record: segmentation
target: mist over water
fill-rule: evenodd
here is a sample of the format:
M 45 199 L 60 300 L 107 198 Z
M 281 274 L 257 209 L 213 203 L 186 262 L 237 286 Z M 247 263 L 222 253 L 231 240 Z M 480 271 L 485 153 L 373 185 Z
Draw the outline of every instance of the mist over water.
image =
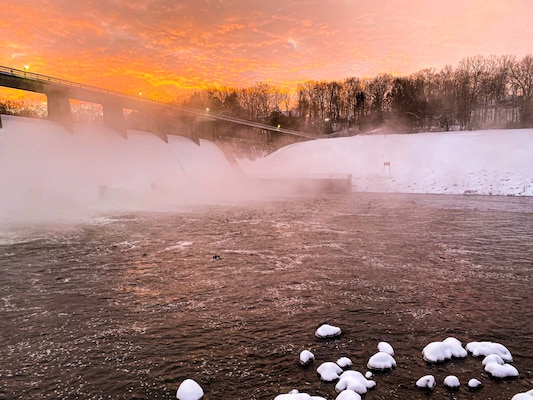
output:
M 495 131 L 431 133 L 412 135 L 383 135 L 322 139 L 287 146 L 268 156 L 254 161 L 238 160 L 238 164 L 230 163 L 220 148 L 212 142 L 202 139 L 199 146 L 186 137 L 168 135 L 168 144 L 151 133 L 129 130 L 127 141 L 115 131 L 102 127 L 78 125 L 72 135 L 58 124 L 49 121 L 3 116 L 3 127 L 0 131 L 0 223 L 47 222 L 77 219 L 111 212 L 171 210 L 182 205 L 239 202 L 297 194 L 322 191 L 322 185 L 314 186 L 318 177 L 329 179 L 347 176 L 348 191 L 366 192 L 507 195 L 533 197 L 533 129 Z
M 75 126 L 75 134 L 68 133 L 59 125 L 49 121 L 3 116 L 3 128 L 0 132 L 0 222 L 40 222 L 64 220 L 108 212 L 135 210 L 158 210 L 190 203 L 202 203 L 230 201 L 241 198 L 247 192 L 242 173 L 230 164 L 222 152 L 214 143 L 202 140 L 200 147 L 188 138 L 169 135 L 167 144 L 157 136 L 145 132 L 128 131 L 128 140 L 123 139 L 118 133 L 106 128 L 84 125 Z

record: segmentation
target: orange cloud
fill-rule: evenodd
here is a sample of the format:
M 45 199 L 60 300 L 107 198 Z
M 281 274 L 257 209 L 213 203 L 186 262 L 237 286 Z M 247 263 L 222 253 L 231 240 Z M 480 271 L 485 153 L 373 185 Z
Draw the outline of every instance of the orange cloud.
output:
M 17 68 L 27 64 L 36 72 L 130 93 L 141 92 L 160 99 L 171 100 L 182 90 L 194 90 L 208 85 L 249 86 L 259 81 L 285 86 L 311 79 L 342 79 L 353 76 L 372 76 L 381 72 L 408 74 L 427 67 L 440 68 L 447 64 L 455 64 L 462 58 L 479 54 L 513 54 L 521 56 L 531 51 L 533 8 L 529 0 L 449 0 L 444 3 L 427 1 L 394 0 L 369 2 L 365 0 L 271 0 L 267 2 L 256 0 L 234 0 L 230 6 L 222 0 L 146 0 L 142 2 L 111 0 L 104 2 L 81 2 L 74 7 L 66 0 L 40 0 L 33 2 L 4 0 L 3 12 L 0 16 L 0 47 L 6 50 L 0 54 L 0 64 Z

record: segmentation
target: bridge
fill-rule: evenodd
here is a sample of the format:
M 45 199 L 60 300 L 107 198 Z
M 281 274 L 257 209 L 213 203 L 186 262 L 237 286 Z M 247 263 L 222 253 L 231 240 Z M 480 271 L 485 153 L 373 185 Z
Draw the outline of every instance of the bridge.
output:
M 70 99 L 94 103 L 102 105 L 104 126 L 114 130 L 127 139 L 127 129 L 135 129 L 148 131 L 168 142 L 168 135 L 186 136 L 198 144 L 201 139 L 208 139 L 218 144 L 229 158 L 238 157 L 255 157 L 267 154 L 289 144 L 319 138 L 314 135 L 232 117 L 207 111 L 178 106 L 174 104 L 114 91 L 4 66 L 0 66 L 0 86 L 44 94 L 47 99 L 47 107 L 48 119 L 62 124 L 69 132 L 74 133 L 74 123 L 70 103 Z M 126 120 L 124 110 L 136 111 L 137 117 L 134 121 Z

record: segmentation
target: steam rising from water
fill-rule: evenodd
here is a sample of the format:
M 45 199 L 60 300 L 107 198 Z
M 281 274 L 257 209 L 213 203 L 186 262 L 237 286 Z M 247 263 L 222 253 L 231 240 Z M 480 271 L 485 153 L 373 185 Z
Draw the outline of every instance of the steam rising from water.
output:
M 50 121 L 2 116 L 4 128 L 0 130 L 0 222 L 28 222 L 69 219 L 115 211 L 169 210 L 187 204 L 231 202 L 304 192 L 315 193 L 329 187 L 333 177 L 351 190 L 367 192 L 481 194 L 533 196 L 533 129 L 467 132 L 431 133 L 412 135 L 379 135 L 317 140 L 287 146 L 264 158 L 251 162 L 241 160 L 238 167 L 231 165 L 218 147 L 210 141 L 201 141 L 201 147 L 184 137 L 170 135 L 168 144 L 150 133 L 128 130 L 128 141 L 107 128 L 78 125 L 75 134 L 69 134 L 59 125 Z M 253 181 L 250 176 L 263 178 Z
M 235 200 L 246 193 L 243 177 L 239 170 L 231 166 L 220 149 L 213 142 L 201 141 L 201 147 L 185 137 L 169 136 L 167 144 L 157 136 L 144 132 L 128 131 L 128 141 L 113 131 L 102 127 L 87 126 L 77 126 L 74 134 L 70 134 L 57 124 L 49 121 L 3 116 L 3 127 L 0 131 L 0 222 L 28 222 L 70 219 L 103 212 L 166 209 L 189 203 Z

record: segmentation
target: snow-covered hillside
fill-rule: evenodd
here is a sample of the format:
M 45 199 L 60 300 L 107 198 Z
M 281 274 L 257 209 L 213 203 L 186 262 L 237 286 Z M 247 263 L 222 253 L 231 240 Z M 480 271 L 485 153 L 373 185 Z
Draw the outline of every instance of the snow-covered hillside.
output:
M 533 129 L 462 132 L 447 132 L 401 135 L 363 135 L 354 137 L 325 139 L 288 146 L 265 158 L 252 162 L 242 162 L 242 167 L 251 174 L 266 175 L 290 174 L 303 176 L 317 174 L 352 174 L 353 191 L 452 194 L 533 195 Z

